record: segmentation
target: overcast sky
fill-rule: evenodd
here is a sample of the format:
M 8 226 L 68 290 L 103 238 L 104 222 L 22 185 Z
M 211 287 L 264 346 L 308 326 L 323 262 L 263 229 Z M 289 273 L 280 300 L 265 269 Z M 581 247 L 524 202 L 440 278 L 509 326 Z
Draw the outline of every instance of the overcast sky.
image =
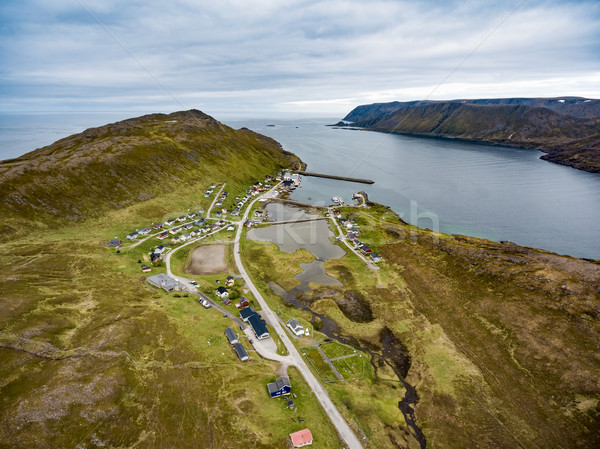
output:
M 405 1 L 216 0 L 122 1 L 104 0 L 17 0 L 0 2 L 0 111 L 171 111 L 194 108 L 209 112 L 311 113 L 317 115 L 342 116 L 358 104 L 399 100 L 573 95 L 600 98 L 600 2 L 594 1 Z

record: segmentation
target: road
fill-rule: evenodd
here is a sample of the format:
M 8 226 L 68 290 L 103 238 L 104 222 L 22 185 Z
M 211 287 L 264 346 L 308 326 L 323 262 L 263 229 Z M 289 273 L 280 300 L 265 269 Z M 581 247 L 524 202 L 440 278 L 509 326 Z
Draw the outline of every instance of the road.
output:
M 332 208 L 328 209 L 330 219 L 337 228 L 339 233 L 340 239 L 351 251 L 364 261 L 369 268 L 374 271 L 380 270 L 373 262 L 369 260 L 365 257 L 350 244 L 346 238 L 345 235 L 336 219 L 334 217 Z
M 277 333 L 289 352 L 288 356 L 277 356 L 276 360 L 295 366 L 301 373 L 315 394 L 321 405 L 337 430 L 341 438 L 350 449 L 362 449 L 363 447 L 359 440 L 332 401 L 325 389 L 311 371 L 283 328 L 274 312 L 272 311 L 246 271 L 243 265 L 240 254 L 240 243 L 243 227 L 239 226 L 237 230 L 234 245 L 234 258 L 239 271 L 261 307 L 261 315 L 267 322 Z M 261 197 L 258 197 L 250 203 L 245 212 L 242 222 L 246 221 L 253 205 Z
M 259 340 L 254 336 L 251 326 L 247 326 L 236 317 L 198 291 L 196 287 L 190 284 L 188 279 L 173 274 L 170 265 L 171 255 L 183 247 L 198 241 L 221 230 L 216 230 L 204 236 L 185 243 L 166 254 L 164 259 L 168 275 L 183 284 L 188 292 L 196 294 L 203 299 L 207 299 L 212 306 L 228 316 L 242 328 L 249 340 L 253 340 L 253 347 L 262 357 L 279 362 L 283 364 L 295 366 L 301 373 L 338 432 L 340 437 L 349 449 L 363 449 L 363 446 L 332 401 L 327 392 L 312 372 L 290 339 L 287 333 L 282 326 L 276 314 L 272 311 L 244 268 L 240 255 L 240 241 L 243 229 L 242 223 L 246 221 L 253 206 L 259 199 L 272 196 L 272 191 L 278 186 L 274 186 L 271 190 L 253 200 L 246 208 L 243 218 L 239 221 L 234 242 L 234 256 L 237 267 L 245 282 L 254 295 L 261 307 L 261 315 L 279 336 L 290 354 L 286 356 L 276 354 L 276 346 L 271 338 L 264 340 Z M 216 199 L 225 186 L 223 185 L 207 212 L 209 214 Z

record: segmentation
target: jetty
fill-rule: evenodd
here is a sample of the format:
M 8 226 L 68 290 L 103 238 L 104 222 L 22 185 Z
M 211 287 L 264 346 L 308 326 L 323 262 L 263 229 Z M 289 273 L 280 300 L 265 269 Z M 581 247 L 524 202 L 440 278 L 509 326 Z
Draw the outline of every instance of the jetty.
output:
M 346 181 L 362 183 L 367 184 L 374 184 L 373 180 L 357 178 L 348 177 L 333 175 L 318 173 L 303 171 L 294 171 L 294 173 L 305 176 L 319 177 L 339 180 Z

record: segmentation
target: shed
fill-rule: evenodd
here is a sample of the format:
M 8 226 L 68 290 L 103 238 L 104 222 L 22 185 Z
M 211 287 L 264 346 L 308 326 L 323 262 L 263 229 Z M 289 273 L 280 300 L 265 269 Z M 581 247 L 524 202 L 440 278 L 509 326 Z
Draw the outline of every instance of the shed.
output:
M 294 448 L 303 447 L 303 446 L 312 445 L 313 439 L 312 435 L 309 429 L 305 429 L 289 434 L 292 444 Z
M 226 328 L 225 333 L 228 339 L 230 344 L 233 344 L 238 343 L 238 338 L 234 331 L 230 328 Z
M 121 240 L 110 240 L 109 245 L 109 247 L 117 248 L 121 247 L 122 243 Z
M 249 357 L 247 352 L 241 343 L 233 343 L 233 347 L 241 361 L 247 361 Z
M 285 377 L 280 377 L 274 382 L 267 384 L 267 388 L 271 398 L 272 398 L 284 395 L 289 395 L 291 392 L 291 385 L 289 379 Z

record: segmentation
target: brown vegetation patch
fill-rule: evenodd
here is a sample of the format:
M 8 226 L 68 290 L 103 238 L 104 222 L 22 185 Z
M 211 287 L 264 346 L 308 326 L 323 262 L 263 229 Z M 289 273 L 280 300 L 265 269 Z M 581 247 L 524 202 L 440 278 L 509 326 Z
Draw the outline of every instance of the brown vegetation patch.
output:
M 225 250 L 225 245 L 202 245 L 194 250 L 189 261 L 184 270 L 186 274 L 202 275 L 217 274 L 227 271 L 227 266 Z

